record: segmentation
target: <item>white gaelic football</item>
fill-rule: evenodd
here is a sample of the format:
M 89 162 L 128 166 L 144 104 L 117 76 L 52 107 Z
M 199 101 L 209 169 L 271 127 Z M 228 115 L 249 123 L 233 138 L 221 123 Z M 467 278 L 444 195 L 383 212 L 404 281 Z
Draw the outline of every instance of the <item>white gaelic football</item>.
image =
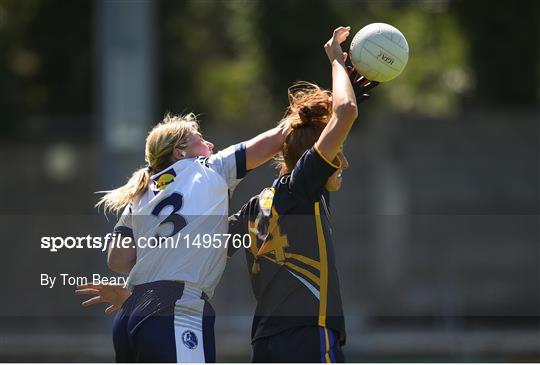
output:
M 372 81 L 385 82 L 396 78 L 403 70 L 407 64 L 409 49 L 407 41 L 401 32 L 393 26 L 383 23 L 373 23 L 364 27 L 356 34 L 351 43 L 350 50 L 350 59 L 357 72 Z

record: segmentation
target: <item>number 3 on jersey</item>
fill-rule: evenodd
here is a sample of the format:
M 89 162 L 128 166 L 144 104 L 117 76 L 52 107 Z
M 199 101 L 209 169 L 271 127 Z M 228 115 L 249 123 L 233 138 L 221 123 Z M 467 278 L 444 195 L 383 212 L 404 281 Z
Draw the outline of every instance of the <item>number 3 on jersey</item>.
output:
M 161 223 L 158 229 L 165 225 L 172 222 L 173 226 L 172 232 L 164 237 L 171 237 L 175 235 L 188 224 L 186 220 L 182 215 L 176 213 L 182 208 L 183 202 L 183 196 L 179 193 L 175 192 L 169 196 L 158 203 L 154 208 L 151 213 L 151 214 L 155 216 L 159 216 L 160 212 L 168 206 L 172 206 L 173 210 Z M 161 237 L 158 233 L 156 237 Z

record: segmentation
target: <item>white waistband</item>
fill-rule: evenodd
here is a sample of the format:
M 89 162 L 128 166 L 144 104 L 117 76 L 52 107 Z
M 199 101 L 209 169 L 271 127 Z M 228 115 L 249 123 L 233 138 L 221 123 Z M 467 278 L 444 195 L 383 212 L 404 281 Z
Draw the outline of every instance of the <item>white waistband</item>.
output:
M 191 297 L 195 297 L 199 299 L 200 299 L 204 291 L 191 283 L 187 283 L 187 281 L 184 285 L 183 296 L 185 295 Z

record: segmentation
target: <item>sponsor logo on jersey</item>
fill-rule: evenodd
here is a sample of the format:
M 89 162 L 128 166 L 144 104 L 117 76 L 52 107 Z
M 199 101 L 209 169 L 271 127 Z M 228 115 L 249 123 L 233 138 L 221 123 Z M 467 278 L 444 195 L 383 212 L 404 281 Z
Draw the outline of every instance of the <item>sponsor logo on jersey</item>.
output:
M 198 344 L 198 340 L 196 335 L 193 331 L 189 330 L 187 330 L 182 333 L 182 341 L 185 346 L 189 349 L 194 349 L 196 348 Z
M 167 187 L 166 186 L 173 182 L 176 176 L 174 169 L 169 169 L 154 179 L 154 186 L 155 190 L 163 190 Z
M 259 198 L 259 203 L 260 209 L 266 217 L 270 216 L 273 200 L 275 193 L 275 189 L 273 188 L 266 188 L 260 193 Z

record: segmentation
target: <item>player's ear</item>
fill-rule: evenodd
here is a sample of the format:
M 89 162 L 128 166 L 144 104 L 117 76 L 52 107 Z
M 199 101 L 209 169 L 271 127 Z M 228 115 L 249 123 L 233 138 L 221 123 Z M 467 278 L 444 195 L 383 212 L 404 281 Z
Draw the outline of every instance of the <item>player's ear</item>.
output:
M 174 148 L 172 153 L 173 155 L 174 160 L 179 160 L 185 157 L 186 154 L 185 151 L 182 150 L 178 148 Z

